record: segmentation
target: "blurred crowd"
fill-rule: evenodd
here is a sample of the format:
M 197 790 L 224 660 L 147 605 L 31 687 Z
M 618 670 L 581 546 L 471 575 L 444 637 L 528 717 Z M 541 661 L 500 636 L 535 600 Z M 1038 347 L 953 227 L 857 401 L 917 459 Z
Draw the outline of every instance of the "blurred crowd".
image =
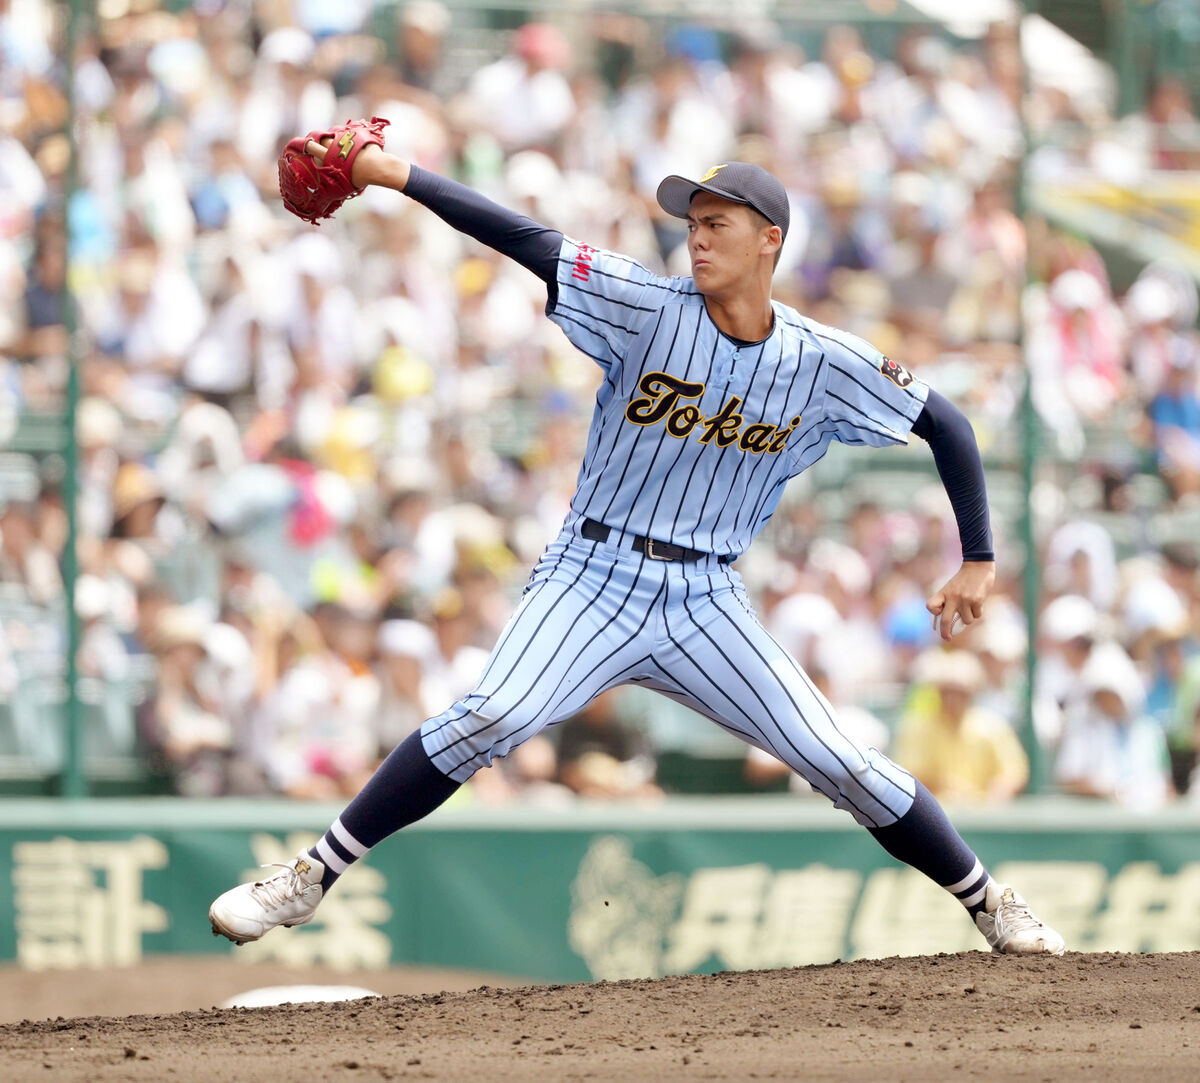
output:
M 788 186 L 793 222 L 776 278 L 776 297 L 896 355 L 968 411 L 986 455 L 1013 454 L 1023 382 L 1022 319 L 1039 415 L 1074 480 L 1043 499 L 1046 579 L 1038 623 L 1037 735 L 1059 788 L 1148 808 L 1187 791 L 1200 703 L 1200 587 L 1194 546 L 1118 545 L 1101 518 L 1131 512 L 1148 474 L 1161 504 L 1186 510 L 1200 495 L 1200 424 L 1193 282 L 1170 263 L 1155 263 L 1118 296 L 1094 247 L 1036 221 L 1029 233 L 1015 209 L 1022 136 L 1022 66 L 1015 26 L 995 25 L 978 42 L 956 42 L 928 27 L 895 29 L 884 48 L 846 24 L 800 34 L 767 22 L 697 23 L 610 13 L 483 32 L 477 7 L 342 0 L 210 0 L 190 6 L 111 0 L 81 29 L 74 71 L 79 187 L 69 207 L 63 4 L 4 0 L 0 23 L 0 433 L 19 439 L 24 419 L 62 410 L 68 383 L 65 284 L 74 290 L 80 335 L 78 610 L 89 744 L 96 757 L 136 746 L 159 777 L 181 794 L 349 795 L 396 742 L 471 687 L 540 550 L 558 529 L 573 487 L 598 373 L 545 318 L 542 284 L 393 192 L 370 189 L 317 230 L 285 216 L 277 198 L 275 157 L 288 137 L 358 116 L 388 117 L 388 148 L 578 237 L 672 273 L 686 273 L 685 230 L 653 200 L 659 179 L 732 158 L 761 162 Z M 819 480 L 800 479 L 765 536 L 739 564 L 765 619 L 865 740 L 890 750 L 948 800 L 1004 801 L 1026 787 L 1030 768 L 1020 738 L 1027 643 L 1013 518 L 999 512 L 1000 588 L 984 622 L 950 652 L 938 650 L 922 602 L 958 565 L 956 529 L 927 459 L 925 484 L 908 499 L 823 500 Z M 0 457 L 0 694 L 17 738 L 44 726 L 62 683 L 64 515 L 61 457 L 40 454 L 32 483 L 11 453 Z M 667 708 L 620 690 L 472 781 L 479 800 L 653 795 Z M 1029 88 L 1039 176 L 1106 167 L 1119 136 L 1124 171 L 1194 168 L 1197 122 L 1183 84 L 1163 79 L 1143 113 L 1116 123 L 1107 95 L 1050 76 Z M 777 764 L 749 758 L 746 785 L 777 784 Z M 1126 433 L 1118 455 L 1092 438 L 1113 430 Z M 1043 149 L 1066 126 L 1073 138 Z

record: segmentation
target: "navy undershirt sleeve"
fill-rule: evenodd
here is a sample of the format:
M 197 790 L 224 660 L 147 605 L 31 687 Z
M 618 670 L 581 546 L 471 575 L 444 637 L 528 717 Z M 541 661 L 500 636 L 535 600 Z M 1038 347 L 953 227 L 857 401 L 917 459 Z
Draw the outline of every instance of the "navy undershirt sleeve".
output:
M 526 216 L 503 207 L 470 188 L 457 182 L 413 165 L 403 194 L 428 207 L 455 229 L 515 260 L 546 282 L 554 302 L 557 290 L 557 266 L 564 234 L 538 223 Z
M 942 395 L 930 389 L 924 408 L 913 425 L 912 432 L 929 443 L 937 469 L 951 503 L 959 529 L 964 561 L 991 561 L 995 560 L 983 466 L 972 426 L 963 413 Z

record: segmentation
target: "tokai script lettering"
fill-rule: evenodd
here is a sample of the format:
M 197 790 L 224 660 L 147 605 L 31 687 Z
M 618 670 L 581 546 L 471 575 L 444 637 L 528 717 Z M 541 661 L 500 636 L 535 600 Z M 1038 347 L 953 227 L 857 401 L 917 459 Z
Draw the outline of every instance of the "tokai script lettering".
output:
M 625 418 L 635 425 L 648 426 L 663 422 L 669 435 L 682 440 L 696 433 L 700 443 L 726 447 L 736 444 L 741 450 L 756 454 L 776 454 L 783 450 L 801 419 L 800 415 L 793 417 L 785 427 L 762 423 L 746 425 L 744 416 L 738 412 L 743 400 L 737 395 L 730 396 L 716 415 L 704 416 L 697 405 L 686 400 L 701 399 L 706 387 L 703 382 L 683 380 L 664 372 L 651 372 L 642 377 L 637 387 L 644 397 L 632 399 L 625 411 Z

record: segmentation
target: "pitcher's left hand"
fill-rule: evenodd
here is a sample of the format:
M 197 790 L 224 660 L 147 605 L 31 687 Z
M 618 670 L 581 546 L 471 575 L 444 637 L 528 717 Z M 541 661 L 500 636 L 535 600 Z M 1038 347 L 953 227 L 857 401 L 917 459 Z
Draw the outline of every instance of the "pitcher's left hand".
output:
M 982 617 L 984 603 L 994 587 L 995 579 L 995 562 L 963 562 L 958 572 L 937 592 L 928 599 L 925 607 L 933 616 L 933 629 L 938 632 L 943 642 L 949 642 L 959 625 L 968 626 Z

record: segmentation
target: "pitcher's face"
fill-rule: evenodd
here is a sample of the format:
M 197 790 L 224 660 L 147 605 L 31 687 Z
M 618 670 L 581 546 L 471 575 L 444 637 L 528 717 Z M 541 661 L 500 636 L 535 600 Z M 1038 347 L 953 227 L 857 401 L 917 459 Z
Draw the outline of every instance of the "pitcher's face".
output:
M 720 294 L 753 277 L 763 256 L 773 258 L 778 246 L 771 234 L 777 231 L 748 206 L 724 199 L 711 193 L 699 191 L 692 200 L 687 220 L 689 236 L 688 247 L 694 281 L 702 294 Z

